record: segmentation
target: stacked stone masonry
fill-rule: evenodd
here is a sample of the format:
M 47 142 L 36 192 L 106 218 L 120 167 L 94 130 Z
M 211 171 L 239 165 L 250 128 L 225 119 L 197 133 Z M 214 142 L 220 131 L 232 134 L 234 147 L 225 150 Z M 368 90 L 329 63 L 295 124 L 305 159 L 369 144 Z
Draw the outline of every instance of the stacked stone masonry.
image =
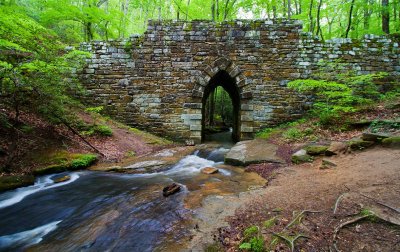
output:
M 192 139 L 197 142 L 201 141 L 202 119 L 202 111 L 204 91 L 211 78 L 221 71 L 228 73 L 235 83 L 240 95 L 239 132 L 241 140 L 250 138 L 262 127 L 273 125 L 298 118 L 310 104 L 308 97 L 300 95 L 285 87 L 290 80 L 306 78 L 317 69 L 319 60 L 329 61 L 340 60 L 350 64 L 356 70 L 362 73 L 387 72 L 395 78 L 400 78 L 400 52 L 398 40 L 369 35 L 362 40 L 338 39 L 323 42 L 303 32 L 301 23 L 296 20 L 245 20 L 219 23 L 208 21 L 149 21 L 148 29 L 143 36 L 132 36 L 129 40 L 83 43 L 80 48 L 93 54 L 80 77 L 89 94 L 83 98 L 90 104 L 98 106 L 102 105 L 111 116 L 129 125 L 181 140 Z

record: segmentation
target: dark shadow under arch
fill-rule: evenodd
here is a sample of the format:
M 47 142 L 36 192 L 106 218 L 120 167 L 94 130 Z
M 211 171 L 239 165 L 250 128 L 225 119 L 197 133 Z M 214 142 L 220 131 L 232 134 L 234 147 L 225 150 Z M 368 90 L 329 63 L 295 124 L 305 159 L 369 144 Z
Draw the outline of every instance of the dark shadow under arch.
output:
M 220 86 L 228 93 L 231 99 L 233 107 L 233 116 L 232 139 L 234 143 L 240 141 L 240 106 L 241 108 L 240 99 L 240 92 L 238 87 L 236 84 L 235 79 L 230 76 L 225 70 L 221 70 L 215 74 L 210 80 L 204 89 L 204 93 L 202 99 L 202 125 L 201 138 L 203 143 L 205 136 L 205 111 L 207 99 L 213 90 Z

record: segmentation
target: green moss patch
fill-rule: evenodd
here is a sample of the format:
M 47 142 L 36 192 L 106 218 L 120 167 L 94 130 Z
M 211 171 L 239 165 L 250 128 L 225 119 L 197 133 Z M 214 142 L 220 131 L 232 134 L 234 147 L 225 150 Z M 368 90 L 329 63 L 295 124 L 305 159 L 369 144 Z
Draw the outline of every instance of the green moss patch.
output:
M 392 137 L 389 137 L 382 140 L 382 145 L 386 147 L 396 148 L 400 148 L 400 136 L 396 136 Z
M 34 176 L 30 175 L 17 175 L 13 176 L 6 176 L 0 177 L 0 192 L 4 191 L 9 190 L 15 189 L 21 187 L 32 185 L 34 184 Z
M 52 164 L 34 170 L 34 175 L 41 175 L 54 173 L 58 173 L 62 172 L 67 171 L 82 169 L 86 168 L 93 164 L 97 160 L 97 156 L 93 154 L 80 154 L 72 153 L 74 154 L 64 152 L 60 152 L 50 158 L 50 163 Z
M 307 153 L 307 154 L 315 156 L 318 155 L 324 155 L 327 150 L 329 147 L 330 146 L 318 145 L 309 145 L 311 146 L 307 146 L 305 149 Z

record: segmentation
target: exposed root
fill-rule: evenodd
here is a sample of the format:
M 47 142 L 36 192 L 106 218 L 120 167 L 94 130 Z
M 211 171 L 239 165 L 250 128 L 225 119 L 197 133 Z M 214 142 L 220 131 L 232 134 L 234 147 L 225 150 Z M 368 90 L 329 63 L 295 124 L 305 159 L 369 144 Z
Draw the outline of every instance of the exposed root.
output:
M 299 234 L 293 237 L 284 235 L 285 234 L 274 233 L 272 234 L 282 239 L 287 242 L 290 247 L 291 252 L 293 252 L 295 249 L 295 241 L 300 238 L 309 238 L 308 236 L 301 234 Z
M 321 213 L 322 211 L 305 210 L 303 210 L 298 214 L 296 215 L 292 221 L 288 224 L 287 224 L 283 230 L 285 230 L 289 228 L 298 220 L 305 214 L 308 213 Z
M 374 216 L 376 216 L 373 214 L 370 214 L 366 215 L 360 216 L 350 220 L 343 223 L 342 223 L 335 228 L 333 236 L 333 241 L 335 244 L 337 236 L 340 230 L 341 229 L 346 226 L 360 221 L 367 218 Z
M 333 213 L 334 214 L 336 214 L 337 209 L 341 199 L 343 198 L 346 193 L 344 193 L 340 195 L 339 196 L 336 201 L 334 206 Z
M 367 198 L 372 200 L 378 204 L 382 206 L 386 207 L 398 213 L 400 213 L 400 209 L 393 207 L 387 204 L 376 199 L 362 193 L 358 193 L 361 195 Z
M 389 223 L 393 225 L 399 225 L 396 223 L 394 223 L 389 220 L 386 220 L 376 215 L 375 213 L 368 211 L 369 213 L 355 218 L 340 224 L 334 229 L 333 236 L 333 245 L 331 249 L 332 249 L 335 251 L 340 251 L 338 250 L 336 242 L 338 233 L 339 233 L 342 228 L 348 225 L 353 224 L 362 220 L 367 219 L 371 217 L 378 219 L 385 222 Z M 369 198 L 369 197 L 365 195 L 362 196 L 365 196 Z

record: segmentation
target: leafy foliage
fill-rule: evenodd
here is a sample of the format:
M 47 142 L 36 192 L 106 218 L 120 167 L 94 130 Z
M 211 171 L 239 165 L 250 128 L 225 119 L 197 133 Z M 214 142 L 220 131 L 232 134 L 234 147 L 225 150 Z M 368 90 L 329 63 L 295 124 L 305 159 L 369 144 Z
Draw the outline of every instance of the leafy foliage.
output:
M 362 1 L 321 1 L 309 0 L 287 1 L 265 0 L 134 0 L 125 1 L 115 0 L 84 0 L 80 1 L 62 0 L 1 0 L 0 5 L 4 7 L 10 7 L 22 11 L 45 27 L 53 30 L 65 43 L 76 43 L 84 40 L 89 41 L 95 39 L 123 38 L 135 33 L 143 33 L 146 29 L 148 19 L 168 20 L 172 19 L 183 20 L 203 19 L 217 21 L 225 21 L 239 19 L 258 19 L 267 18 L 271 19 L 288 18 L 300 19 L 304 24 L 304 31 L 326 38 L 347 36 L 357 38 L 367 34 L 400 33 L 399 1 L 389 1 L 387 5 L 378 0 Z M 383 12 L 387 15 L 389 32 L 384 29 L 384 23 Z M 348 19 L 354 21 L 349 24 Z
M 72 50 L 68 51 L 64 49 L 62 43 L 58 41 L 56 35 L 16 9 L 4 7 L 0 9 L 0 50 L 0 89 L 1 105 L 15 110 L 15 121 L 18 122 L 18 117 L 19 113 L 22 109 L 38 113 L 50 121 L 58 123 L 66 120 L 73 115 L 68 111 L 68 107 L 76 103 L 69 94 L 83 91 L 71 73 L 82 65 L 89 54 L 84 52 Z
M 249 251 L 260 252 L 265 250 L 264 245 L 264 241 L 261 235 L 260 234 L 260 230 L 258 226 L 250 226 L 249 228 L 245 229 L 243 233 L 244 239 L 245 242 L 241 243 L 239 247 L 241 249 Z
M 312 108 L 311 113 L 319 118 L 321 124 L 326 126 L 330 125 L 340 118 L 341 114 L 346 113 L 355 112 L 362 106 L 368 106 L 378 99 L 380 95 L 378 91 L 378 87 L 375 81 L 386 77 L 388 73 L 358 74 L 354 71 L 344 69 L 348 68 L 347 64 L 337 63 L 329 63 L 321 62 L 321 70 L 313 76 L 315 79 L 294 80 L 288 83 L 288 87 L 293 89 L 301 93 L 311 94 L 315 96 L 315 100 Z

